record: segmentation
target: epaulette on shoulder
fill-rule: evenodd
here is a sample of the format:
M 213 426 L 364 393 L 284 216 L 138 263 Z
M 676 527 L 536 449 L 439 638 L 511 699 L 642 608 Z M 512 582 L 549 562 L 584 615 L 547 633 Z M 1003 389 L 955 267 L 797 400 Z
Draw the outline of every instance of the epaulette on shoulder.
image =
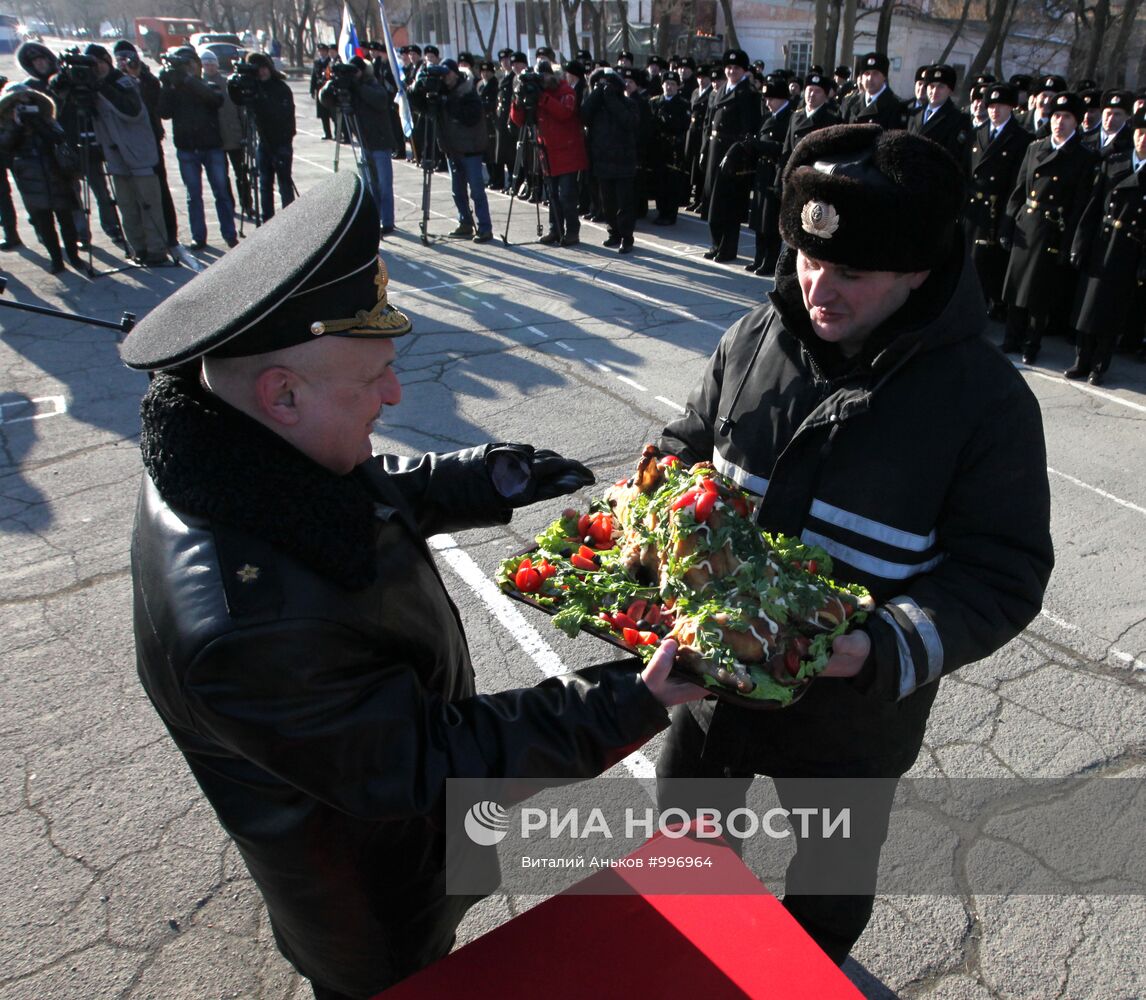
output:
M 277 614 L 283 602 L 282 584 L 277 569 L 280 557 L 269 543 L 247 534 L 216 523 L 213 527 L 220 570 L 229 614 L 234 618 Z

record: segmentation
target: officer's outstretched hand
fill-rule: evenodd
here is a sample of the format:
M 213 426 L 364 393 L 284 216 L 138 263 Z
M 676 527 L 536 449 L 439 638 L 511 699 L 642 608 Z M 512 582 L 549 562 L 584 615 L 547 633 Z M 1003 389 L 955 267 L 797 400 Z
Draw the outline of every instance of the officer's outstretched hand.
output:
M 669 676 L 678 645 L 674 640 L 666 639 L 660 645 L 640 676 L 649 690 L 665 708 L 684 703 L 700 700 L 706 696 L 706 691 L 702 686 L 686 681 L 676 679 Z
M 495 489 L 515 508 L 569 494 L 594 483 L 596 478 L 585 465 L 547 449 L 536 450 L 529 444 L 497 445 L 487 453 L 486 460 Z
M 836 638 L 832 646 L 832 654 L 827 665 L 820 676 L 827 677 L 854 677 L 860 672 L 871 650 L 871 639 L 864 631 L 854 631 Z

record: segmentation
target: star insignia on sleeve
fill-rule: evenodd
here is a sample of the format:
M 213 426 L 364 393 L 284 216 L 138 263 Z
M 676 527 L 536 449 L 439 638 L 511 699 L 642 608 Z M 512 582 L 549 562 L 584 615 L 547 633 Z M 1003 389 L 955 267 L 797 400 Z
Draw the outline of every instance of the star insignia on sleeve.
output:
M 259 577 L 260 571 L 259 567 L 249 564 L 245 564 L 236 571 L 235 575 L 241 583 L 247 584 L 255 582 Z

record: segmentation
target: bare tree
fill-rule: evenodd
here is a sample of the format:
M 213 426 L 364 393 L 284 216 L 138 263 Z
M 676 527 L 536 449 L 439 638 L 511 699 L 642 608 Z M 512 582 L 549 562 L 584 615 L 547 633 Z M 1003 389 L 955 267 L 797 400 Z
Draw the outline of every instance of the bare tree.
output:
M 627 0 L 616 0 L 616 7 L 620 18 L 621 28 L 621 48 L 624 50 L 630 50 L 632 46 L 630 25 L 628 19 L 627 5 Z
M 493 61 L 493 47 L 496 36 L 500 15 L 500 3 L 494 3 L 494 14 L 490 29 L 488 40 L 483 36 L 474 0 L 466 0 L 467 5 L 474 25 L 478 40 L 486 60 Z
M 986 29 L 983 40 L 967 71 L 963 89 L 966 90 L 968 81 L 974 80 L 983 70 L 989 60 L 999 46 L 1004 36 L 1004 28 L 1009 24 L 1011 11 L 1017 0 L 986 0 Z
M 844 0 L 844 6 L 842 20 L 842 34 L 840 46 L 840 59 L 850 67 L 854 67 L 855 27 L 857 12 L 856 0 Z
M 719 0 L 724 17 L 726 40 L 728 47 L 733 48 L 741 48 L 736 31 L 732 6 L 732 0 Z
M 826 50 L 829 9 L 829 0 L 815 0 L 814 8 L 812 63 L 823 65 L 826 61 Z
M 1140 6 L 1140 0 L 1127 0 L 1114 30 L 1114 42 L 1110 49 L 1103 77 L 1108 86 L 1124 87 L 1127 76 L 1126 54 L 1129 41 L 1135 30 L 1135 23 Z M 1138 76 L 1139 85 L 1144 82 L 1140 72 Z
M 971 0 L 963 0 L 962 9 L 958 21 L 943 50 L 937 61 L 940 65 L 946 63 L 948 57 L 959 38 L 966 23 L 970 9 L 971 4 Z
M 889 47 L 890 30 L 892 17 L 894 10 L 894 0 L 882 0 L 878 13 L 875 46 L 875 51 L 886 53 Z
M 842 9 L 842 0 L 830 0 L 829 14 L 824 51 L 824 60 L 823 65 L 827 73 L 831 73 L 835 64 Z
M 582 0 L 560 0 L 562 10 L 568 31 L 569 50 L 570 56 L 581 48 L 578 39 L 578 17 L 581 8 Z

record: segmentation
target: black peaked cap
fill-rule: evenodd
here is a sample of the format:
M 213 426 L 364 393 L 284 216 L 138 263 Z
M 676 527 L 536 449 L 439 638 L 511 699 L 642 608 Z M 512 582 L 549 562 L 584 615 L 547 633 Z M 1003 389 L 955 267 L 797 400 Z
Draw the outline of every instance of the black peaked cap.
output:
M 128 367 L 144 370 L 166 369 L 208 354 L 221 357 L 255 355 L 304 343 L 322 335 L 394 337 L 410 331 L 410 320 L 386 304 L 384 269 L 378 254 L 378 217 L 376 205 L 356 173 L 346 171 L 314 187 L 152 310 L 132 331 L 121 346 L 121 357 Z

